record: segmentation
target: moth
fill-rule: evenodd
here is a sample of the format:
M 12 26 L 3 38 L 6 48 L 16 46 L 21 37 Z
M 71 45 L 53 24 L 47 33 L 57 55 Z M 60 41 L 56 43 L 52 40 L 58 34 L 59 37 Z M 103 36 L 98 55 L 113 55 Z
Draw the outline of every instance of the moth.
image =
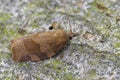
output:
M 77 34 L 79 33 L 75 33 L 71 31 L 71 30 L 67 32 L 68 31 L 66 31 L 58 25 L 59 24 L 54 22 L 49 28 L 50 29 L 49 31 L 41 32 L 33 33 L 26 36 L 24 36 L 20 38 L 12 40 L 11 41 L 12 58 L 15 62 L 21 62 L 30 61 L 35 62 L 51 58 L 52 57 L 62 50 L 63 50 L 63 49 L 67 43 L 69 43 L 72 38 L 79 35 Z

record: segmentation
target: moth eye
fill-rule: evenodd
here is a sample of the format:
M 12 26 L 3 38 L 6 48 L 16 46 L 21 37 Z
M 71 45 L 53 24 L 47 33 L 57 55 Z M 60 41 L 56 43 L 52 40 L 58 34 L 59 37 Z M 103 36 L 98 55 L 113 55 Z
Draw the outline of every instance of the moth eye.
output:
M 52 30 L 53 28 L 53 26 L 51 26 L 50 25 L 49 30 Z
M 72 36 L 70 36 L 69 38 L 71 41 L 72 37 Z

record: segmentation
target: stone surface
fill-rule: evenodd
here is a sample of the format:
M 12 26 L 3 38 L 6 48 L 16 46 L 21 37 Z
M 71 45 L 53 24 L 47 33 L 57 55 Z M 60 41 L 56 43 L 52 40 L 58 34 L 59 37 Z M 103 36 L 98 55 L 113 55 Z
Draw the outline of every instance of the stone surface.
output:
M 3 80 L 58 80 L 120 80 L 120 27 L 119 29 L 120 23 L 120 1 L 118 0 L 65 0 L 67 1 L 61 0 L 0 0 L 0 56 L 0 79 Z M 42 31 L 47 31 L 48 27 L 54 21 L 58 22 L 63 26 L 66 31 L 70 29 L 70 25 L 71 25 L 73 31 L 76 32 L 80 33 L 80 36 L 75 38 L 71 41 L 71 45 L 65 50 L 61 53 L 65 55 L 64 56 L 63 58 L 56 57 L 49 60 L 42 61 L 35 63 L 34 62 L 16 63 L 11 59 L 11 55 L 12 53 L 10 47 L 10 40 L 16 38 L 23 36 L 23 34 L 19 34 L 18 32 L 19 28 L 24 28 L 22 29 L 26 30 L 26 34 Z M 95 37 L 95 39 L 89 40 L 90 39 L 86 39 L 82 36 L 87 32 L 92 33 Z M 70 20 L 70 24 L 69 23 Z

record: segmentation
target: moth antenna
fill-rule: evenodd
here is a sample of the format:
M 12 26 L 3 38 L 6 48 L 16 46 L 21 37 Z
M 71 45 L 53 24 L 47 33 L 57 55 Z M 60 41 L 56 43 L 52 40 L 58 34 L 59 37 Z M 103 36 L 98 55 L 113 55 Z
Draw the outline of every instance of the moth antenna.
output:
M 70 32 L 72 32 L 72 30 L 71 27 L 72 29 L 70 20 L 67 15 L 67 18 L 69 22 L 68 21 L 70 28 Z M 62 3 L 64 3 L 63 8 L 64 6 L 65 14 L 67 14 L 65 5 L 65 1 Z
M 72 26 L 71 26 L 71 22 L 67 15 L 68 23 L 70 28 L 70 33 L 72 33 Z M 64 1 L 64 9 L 66 14 L 65 1 Z M 72 44 L 71 43 L 69 44 L 71 49 L 72 48 Z M 73 50 L 73 49 L 72 49 Z M 73 52 L 73 51 L 72 52 Z
M 69 18 L 68 19 L 70 28 L 70 32 L 72 32 L 71 22 Z

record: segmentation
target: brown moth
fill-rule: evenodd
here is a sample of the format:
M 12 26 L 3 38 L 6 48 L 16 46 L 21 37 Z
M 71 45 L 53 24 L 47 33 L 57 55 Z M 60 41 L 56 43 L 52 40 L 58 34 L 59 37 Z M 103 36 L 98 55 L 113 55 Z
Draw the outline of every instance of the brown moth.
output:
M 53 29 L 53 30 L 51 31 L 41 32 L 30 34 L 27 36 L 22 37 L 14 40 L 11 40 L 12 55 L 12 59 L 16 62 L 32 61 L 34 62 L 42 60 L 48 59 L 52 57 L 62 50 L 65 46 L 65 45 L 71 41 L 69 40 L 78 35 L 78 33 L 74 33 L 71 31 L 68 32 L 64 30 L 61 28 L 59 27 L 61 26 L 56 23 L 53 23 L 49 28 L 49 29 Z M 54 30 L 54 27 L 56 29 Z

